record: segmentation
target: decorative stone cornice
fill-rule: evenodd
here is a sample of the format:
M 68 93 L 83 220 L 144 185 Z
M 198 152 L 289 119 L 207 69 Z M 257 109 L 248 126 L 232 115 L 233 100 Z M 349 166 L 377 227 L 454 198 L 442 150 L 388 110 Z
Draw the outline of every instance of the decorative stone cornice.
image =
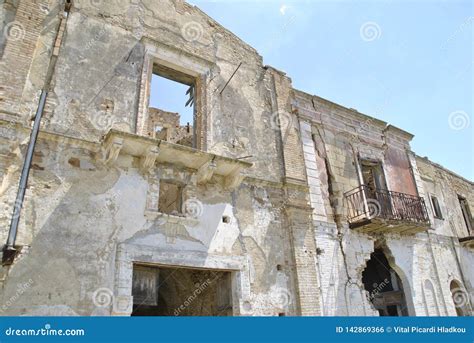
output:
M 111 137 L 105 141 L 103 152 L 103 159 L 105 164 L 110 165 L 111 165 L 116 161 L 123 146 L 123 139 L 119 137 Z
M 153 169 L 156 160 L 159 154 L 160 149 L 156 146 L 148 146 L 145 153 L 141 158 L 140 161 L 140 167 L 143 172 L 146 173 Z
M 209 182 L 214 174 L 217 168 L 217 165 L 214 160 L 205 163 L 198 169 L 197 174 L 197 183 L 200 184 L 205 184 Z
M 245 177 L 242 173 L 242 168 L 240 167 L 236 167 L 230 174 L 225 177 L 225 187 L 230 190 L 233 190 L 239 187 Z
M 102 144 L 103 158 L 106 164 L 111 165 L 115 162 L 120 154 L 136 157 L 140 158 L 140 169 L 145 173 L 150 171 L 154 167 L 155 163 L 162 163 L 179 167 L 196 170 L 197 182 L 200 184 L 208 183 L 214 175 L 223 176 L 225 187 L 230 190 L 234 189 L 239 186 L 244 178 L 242 171 L 251 167 L 252 163 L 213 154 L 161 140 L 120 131 L 115 130 L 111 130 L 106 136 Z

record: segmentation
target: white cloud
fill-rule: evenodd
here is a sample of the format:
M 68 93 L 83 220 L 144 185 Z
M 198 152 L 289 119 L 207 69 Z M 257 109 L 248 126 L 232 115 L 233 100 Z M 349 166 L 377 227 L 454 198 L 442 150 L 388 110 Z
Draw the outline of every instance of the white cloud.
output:
M 285 15 L 287 10 L 289 9 L 289 6 L 285 4 L 281 5 L 281 6 L 279 10 L 282 15 Z

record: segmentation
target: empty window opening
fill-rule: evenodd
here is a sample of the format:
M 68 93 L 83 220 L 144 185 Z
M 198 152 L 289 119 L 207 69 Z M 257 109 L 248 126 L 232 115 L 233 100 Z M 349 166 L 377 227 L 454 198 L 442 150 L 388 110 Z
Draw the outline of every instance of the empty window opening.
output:
M 231 221 L 229 216 L 223 216 L 222 218 L 222 222 L 225 223 L 230 223 L 230 221 Z
M 158 267 L 134 265 L 132 282 L 133 308 L 132 316 L 232 316 L 231 272 L 210 270 L 164 267 Z
M 376 198 L 376 192 L 380 190 L 387 190 L 385 178 L 383 170 L 382 163 L 378 161 L 365 160 L 361 160 L 361 166 L 362 176 L 364 184 L 367 188 L 367 192 L 371 198 Z
M 474 234 L 473 231 L 472 217 L 470 211 L 467 201 L 464 197 L 458 196 L 458 198 L 466 227 L 469 236 Z
M 382 162 L 373 160 L 363 159 L 360 163 L 365 195 L 368 201 L 375 205 L 377 207 L 374 213 L 386 217 L 392 215 L 393 210 L 390 195 L 388 192 Z M 377 201 L 374 204 L 373 200 Z
M 193 147 L 195 146 L 194 132 L 195 122 L 195 98 L 196 94 L 195 79 L 190 76 L 185 74 L 160 65 L 154 65 L 150 88 L 150 103 L 148 111 L 148 124 L 147 131 L 149 136 L 182 145 Z
M 368 293 L 368 298 L 381 316 L 407 316 L 408 312 L 402 285 L 400 278 L 396 272 L 391 268 L 387 259 L 382 249 L 375 249 L 370 258 L 365 269 L 362 274 L 362 279 L 365 289 Z
M 434 217 L 438 219 L 442 219 L 443 218 L 442 215 L 439 203 L 437 197 L 436 197 L 432 195 L 429 197 L 431 198 L 431 202 L 433 210 Z
M 159 194 L 158 211 L 166 214 L 177 215 L 182 213 L 182 190 L 183 188 L 181 184 L 176 183 L 164 180 L 160 180 Z

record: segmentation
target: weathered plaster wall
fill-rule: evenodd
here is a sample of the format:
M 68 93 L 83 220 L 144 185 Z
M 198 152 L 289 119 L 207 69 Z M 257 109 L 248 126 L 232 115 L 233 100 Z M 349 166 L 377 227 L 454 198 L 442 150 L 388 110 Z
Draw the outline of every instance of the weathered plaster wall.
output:
M 275 315 L 279 313 L 297 314 L 294 278 L 294 266 L 284 212 L 285 192 L 280 181 L 284 171 L 280 162 L 281 138 L 273 113 L 279 109 L 274 92 L 273 72 L 263 67 L 260 55 L 197 9 L 179 1 L 142 1 L 134 4 L 84 1 L 75 1 L 69 16 L 53 78 L 43 122 L 43 130 L 54 133 L 49 137 L 40 135 L 22 214 L 17 244 L 24 247 L 19 260 L 3 273 L 2 301 L 9 303 L 3 314 L 111 314 L 113 308 L 97 309 L 92 300 L 96 290 L 105 287 L 117 294 L 117 262 L 117 247 L 124 244 L 171 252 L 182 257 L 203 254 L 212 260 L 224 256 L 246 260 L 242 285 L 234 310 L 236 314 Z M 196 183 L 196 172 L 162 164 L 147 176 L 137 170 L 139 161 L 128 155 L 120 155 L 115 166 L 104 165 L 100 158 L 100 138 L 111 128 L 133 133 L 137 131 L 146 49 L 152 44 L 165 54 L 179 54 L 186 65 L 207 66 L 205 99 L 206 139 L 204 150 L 231 157 L 245 157 L 255 165 L 246 173 L 253 178 L 231 193 L 216 180 L 203 186 Z M 41 88 L 48 59 L 39 53 L 51 50 L 57 16 L 53 16 L 47 23 L 38 19 L 35 29 L 25 27 L 36 35 L 29 40 L 31 48 L 22 50 L 32 62 L 22 63 L 25 76 L 17 69 L 18 93 L 25 86 L 25 97 L 31 97 L 32 106 L 29 112 L 4 107 L 4 111 L 13 112 L 25 120 L 35 108 L 34 94 Z M 8 125 L 3 132 L 2 185 L 2 227 L 8 228 L 28 131 Z M 156 197 L 160 179 L 174 179 L 186 185 L 185 199 L 195 199 L 201 207 L 198 219 L 163 218 L 149 208 L 150 197 Z M 198 24 L 201 31 L 196 40 L 189 40 L 184 30 L 189 23 Z M 289 104 L 291 83 L 277 86 L 285 93 L 281 104 Z M 59 3 L 52 2 L 31 10 L 46 13 Z M 14 63 L 6 49 L 2 65 L 11 70 Z M 31 278 L 31 282 L 22 297 L 15 298 L 19 287 Z M 221 90 L 241 61 L 242 66 L 221 94 Z M 17 107 L 19 96 L 12 94 L 8 100 Z M 34 48 L 36 42 L 45 43 L 42 52 Z M 1 240 L 6 241 L 7 230 L 1 230 Z M 229 224 L 221 222 L 224 215 L 230 218 Z M 9 135 L 13 135 L 17 140 L 9 142 Z M 48 24 L 48 30 L 43 30 L 42 24 Z
M 427 195 L 430 194 L 438 198 L 443 218 L 442 220 L 433 218 L 434 228 L 438 234 L 450 236 L 464 237 L 469 235 L 459 204 L 458 196 L 463 196 L 467 201 L 471 210 L 471 216 L 474 205 L 474 195 L 472 183 L 437 165 L 424 158 L 418 157 L 416 160 Z M 426 203 L 429 204 L 428 209 L 432 217 L 433 215 L 433 209 L 428 198 L 426 198 Z
M 67 148 L 62 144 L 50 143 L 38 146 L 38 152 L 50 152 L 37 162 L 32 174 L 30 190 L 34 195 L 27 203 L 34 213 L 31 224 L 20 226 L 19 245 L 32 245 L 25 255 L 12 266 L 2 292 L 3 300 L 14 296 L 20 283 L 30 278 L 34 281 L 22 297 L 6 310 L 4 314 L 62 314 L 58 310 L 84 315 L 109 312 L 96 308 L 91 300 L 95 291 L 103 287 L 115 290 L 116 248 L 121 244 L 142 246 L 183 256 L 193 253 L 203 253 L 214 259 L 220 256 L 243 257 L 248 263 L 249 297 L 238 311 L 258 315 L 275 315 L 281 312 L 295 313 L 292 277 L 291 253 L 287 244 L 288 236 L 282 222 L 283 191 L 268 184 L 246 184 L 233 194 L 225 192 L 217 183 L 200 186 L 196 184 L 195 173 L 170 167 L 159 167 L 151 175 L 142 175 L 133 166 L 137 162 L 126 156 L 119 156 L 119 167 L 107 167 L 91 157 L 93 153 L 85 149 Z M 150 198 L 156 195 L 152 186 L 159 179 L 170 179 L 186 182 L 186 196 L 202 204 L 194 219 L 168 219 L 159 215 L 155 209 L 147 208 Z M 223 215 L 230 217 L 229 223 L 222 223 Z M 281 270 L 276 270 L 279 263 Z
M 117 2 L 76 0 L 69 15 L 56 66 L 21 217 L 17 242 L 23 251 L 12 266 L 1 268 L 1 314 L 91 315 L 130 314 L 132 262 L 231 270 L 234 315 L 377 315 L 362 284 L 362 272 L 376 244 L 384 244 L 393 267 L 403 280 L 410 315 L 456 315 L 448 283 L 457 279 L 473 294 L 473 251 L 459 244 L 458 237 L 466 236 L 456 194 L 466 196 L 472 209 L 474 205 L 472 184 L 416 156 L 409 149 L 410 134 L 340 105 L 292 89 L 291 79 L 282 72 L 264 65 L 257 52 L 196 8 L 181 1 L 150 0 Z M 114 164 L 104 164 L 102 138 L 111 128 L 142 136 L 146 115 L 149 62 L 155 60 L 194 74 L 203 86 L 196 99 L 202 121 L 201 150 L 254 163 L 244 172 L 247 177 L 237 189 L 229 190 L 218 174 L 202 185 L 197 182 L 197 171 L 171 163 L 156 164 L 149 173 L 141 171 L 139 158 L 122 152 Z M 25 27 L 26 39 L 6 42 L 1 62 L 0 129 L 0 226 L 0 240 L 6 241 L 19 178 L 29 133 L 29 119 L 35 110 L 51 54 L 58 18 L 58 1 L 19 1 L 16 19 Z M 367 234 L 348 228 L 344 193 L 360 185 L 356 165 L 357 157 L 383 160 L 389 189 L 425 197 L 431 193 L 437 194 L 446 217 L 442 222 L 431 217 L 432 230 L 415 235 Z M 157 210 L 160 180 L 173 180 L 184 185 L 183 201 L 194 201 L 194 208 L 183 216 L 163 217 Z M 112 291 L 114 301 L 103 307 L 96 305 L 98 291 Z M 232 80 L 223 88 L 242 61 Z
M 124 2 L 122 6 L 109 6 L 107 2 L 98 2 L 95 7 L 88 1 L 77 1 L 68 19 L 66 35 L 59 58 L 54 79 L 54 93 L 49 95 L 57 104 L 47 118 L 50 122 L 47 127 L 69 135 L 95 141 L 111 127 L 132 132 L 136 131 L 140 94 L 144 90 L 139 87 L 146 54 L 146 46 L 155 45 L 164 57 L 176 53 L 191 69 L 198 64 L 207 65 L 204 106 L 206 110 L 203 114 L 207 123 L 207 140 L 203 149 L 231 157 L 245 157 L 256 165 L 250 174 L 275 181 L 283 174 L 278 159 L 276 144 L 278 137 L 272 114 L 279 109 L 274 107 L 274 88 L 271 73 L 263 67 L 261 57 L 250 47 L 220 26 L 196 8 L 177 1 L 141 1 L 137 5 Z M 185 31 L 188 25 L 195 25 L 197 31 L 195 39 L 190 41 Z M 109 101 L 113 104 L 112 113 L 105 113 L 102 104 Z M 222 88 L 242 61 L 241 66 L 222 93 Z M 289 97 L 288 90 L 284 96 Z

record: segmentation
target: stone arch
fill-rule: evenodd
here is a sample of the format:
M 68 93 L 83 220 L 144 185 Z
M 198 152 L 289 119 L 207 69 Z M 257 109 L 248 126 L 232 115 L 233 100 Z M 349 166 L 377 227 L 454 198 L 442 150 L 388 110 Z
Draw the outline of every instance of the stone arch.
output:
M 412 292 L 412 287 L 408 277 L 404 271 L 400 268 L 398 264 L 396 264 L 395 259 L 388 247 L 385 246 L 384 250 L 388 256 L 388 260 L 391 268 L 396 272 L 400 279 L 402 285 L 406 303 L 408 315 L 411 316 L 416 316 L 413 293 Z

